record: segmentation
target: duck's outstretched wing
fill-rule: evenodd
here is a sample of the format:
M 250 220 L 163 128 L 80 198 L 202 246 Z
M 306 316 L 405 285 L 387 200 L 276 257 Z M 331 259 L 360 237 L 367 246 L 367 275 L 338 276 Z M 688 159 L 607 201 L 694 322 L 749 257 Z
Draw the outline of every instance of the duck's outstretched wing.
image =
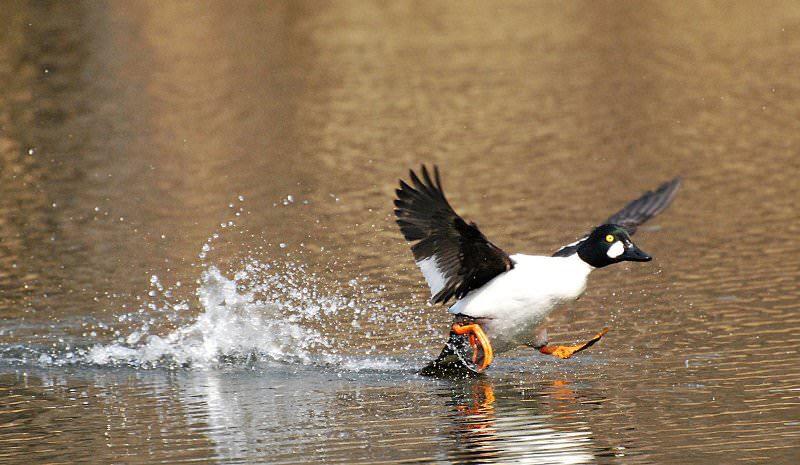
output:
M 673 179 L 660 185 L 656 190 L 647 192 L 637 199 L 629 203 L 622 209 L 607 219 L 605 224 L 616 224 L 621 226 L 626 229 L 629 235 L 633 235 L 639 226 L 660 213 L 670 205 L 674 198 L 683 180 L 679 177 Z
M 411 247 L 417 264 L 420 268 L 431 290 L 431 303 L 445 303 L 452 298 L 460 299 L 472 290 L 480 287 L 498 275 L 513 268 L 513 263 L 506 252 L 489 242 L 474 223 L 468 223 L 455 212 L 448 202 L 442 189 L 438 168 L 434 166 L 432 179 L 427 168 L 422 165 L 420 178 L 412 169 L 409 176 L 412 186 L 400 179 L 400 188 L 396 190 L 395 208 L 396 220 L 406 240 L 415 242 Z
M 619 211 L 608 218 L 604 224 L 616 224 L 625 228 L 629 235 L 634 235 L 639 226 L 660 213 L 670 205 L 674 198 L 682 181 L 681 177 L 677 177 L 660 185 L 657 189 L 646 192 L 637 199 L 632 201 Z M 577 241 L 567 245 L 555 252 L 552 256 L 568 256 L 574 254 L 579 246 L 589 236 L 585 236 Z

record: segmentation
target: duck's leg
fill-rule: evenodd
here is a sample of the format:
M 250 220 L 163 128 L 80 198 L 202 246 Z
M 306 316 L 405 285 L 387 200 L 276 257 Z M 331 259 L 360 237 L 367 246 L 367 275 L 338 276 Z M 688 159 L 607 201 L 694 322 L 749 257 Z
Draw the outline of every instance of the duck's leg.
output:
M 535 342 L 543 341 L 543 345 L 534 345 L 534 347 L 544 354 L 553 356 L 564 359 L 569 358 L 575 354 L 588 348 L 595 344 L 598 341 L 610 330 L 606 327 L 589 340 L 581 344 L 575 345 L 547 345 L 547 339 L 546 330 L 540 330 L 535 337 Z M 540 339 L 542 335 L 544 339 Z
M 484 371 L 493 361 L 493 349 L 490 341 L 480 324 L 474 321 L 456 319 L 451 328 L 448 341 L 437 359 L 431 362 L 419 372 L 424 375 L 437 376 L 460 376 L 464 374 L 478 374 Z
M 476 323 L 472 323 L 464 324 L 456 322 L 451 327 L 452 332 L 460 336 L 468 335 L 469 339 L 469 343 L 473 350 L 472 361 L 480 372 L 484 371 L 493 361 L 493 349 L 488 337 L 485 333 L 480 325 Z
M 533 334 L 533 336 L 530 342 L 526 344 L 528 346 L 537 349 L 537 350 L 547 345 L 549 341 L 547 329 L 543 327 L 537 329 Z

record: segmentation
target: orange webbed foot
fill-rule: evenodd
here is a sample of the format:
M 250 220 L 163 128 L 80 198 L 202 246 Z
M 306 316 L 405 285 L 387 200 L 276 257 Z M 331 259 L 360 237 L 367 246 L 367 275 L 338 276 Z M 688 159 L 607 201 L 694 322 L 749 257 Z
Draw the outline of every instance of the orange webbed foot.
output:
M 606 327 L 589 340 L 581 344 L 565 346 L 566 345 L 545 345 L 537 349 L 541 352 L 541 353 L 554 356 L 563 359 L 570 358 L 575 354 L 589 348 L 602 338 L 610 329 Z
M 473 358 L 472 362 L 476 364 L 477 372 L 483 372 L 493 361 L 493 350 L 488 337 L 479 324 L 474 323 L 466 324 L 454 323 L 451 330 L 458 335 L 469 335 L 469 342 L 473 349 Z

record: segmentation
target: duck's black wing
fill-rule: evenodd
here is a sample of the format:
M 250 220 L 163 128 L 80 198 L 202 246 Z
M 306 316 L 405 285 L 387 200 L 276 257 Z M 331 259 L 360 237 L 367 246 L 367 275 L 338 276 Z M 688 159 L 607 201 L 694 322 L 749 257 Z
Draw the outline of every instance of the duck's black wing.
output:
M 607 219 L 605 224 L 616 224 L 621 226 L 626 229 L 629 235 L 633 235 L 639 226 L 660 213 L 668 207 L 674 199 L 682 180 L 679 176 L 663 184 L 653 191 L 648 191 L 637 199 L 629 203 L 622 209 Z
M 677 177 L 662 184 L 655 190 L 646 192 L 635 200 L 629 203 L 619 211 L 608 218 L 604 224 L 616 224 L 625 228 L 629 235 L 634 235 L 639 226 L 660 213 L 670 205 L 674 198 L 682 181 L 681 177 Z M 565 246 L 555 252 L 552 256 L 568 256 L 574 254 L 579 246 L 589 236 L 585 236 L 574 243 Z
M 422 165 L 421 178 L 411 169 L 410 176 L 412 186 L 400 179 L 400 188 L 396 190 L 395 208 L 396 220 L 406 240 L 413 242 L 412 252 L 431 290 L 431 303 L 445 303 L 452 298 L 460 299 L 473 290 L 480 287 L 498 275 L 513 268 L 513 263 L 506 252 L 489 242 L 474 223 L 468 223 L 453 210 L 443 193 L 438 168 L 434 166 L 432 179 L 427 168 Z

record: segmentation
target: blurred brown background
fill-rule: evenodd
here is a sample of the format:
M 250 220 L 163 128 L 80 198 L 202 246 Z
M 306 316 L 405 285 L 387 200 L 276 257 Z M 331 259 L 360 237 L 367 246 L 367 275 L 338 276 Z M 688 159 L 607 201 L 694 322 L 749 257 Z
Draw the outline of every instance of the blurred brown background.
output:
M 792 464 L 800 461 L 800 316 L 800 216 L 797 211 L 800 137 L 800 4 L 792 2 L 10 2 L 0 8 L 0 373 L 0 418 L 3 462 L 131 461 L 290 462 L 313 460 L 350 463 L 397 458 L 423 462 L 652 463 L 763 462 Z M 611 324 L 613 331 L 586 359 L 552 366 L 525 352 L 506 360 L 484 384 L 450 386 L 415 378 L 412 370 L 438 349 L 447 320 L 445 310 L 425 306 L 427 290 L 391 217 L 395 181 L 418 163 L 438 163 L 453 205 L 505 250 L 546 254 L 567 243 L 636 195 L 679 173 L 686 181 L 674 206 L 641 233 L 640 243 L 657 260 L 595 274 L 582 301 L 553 315 L 552 338 L 566 341 Z M 401 357 L 405 369 L 341 383 L 341 367 L 307 369 L 269 358 L 254 380 L 238 365 L 215 371 L 142 372 L 68 360 L 66 354 L 124 337 L 151 317 L 151 334 L 166 335 L 205 312 L 195 295 L 202 272 L 213 264 L 232 277 L 245 260 L 304 270 L 321 288 L 366 306 L 359 315 L 321 314 L 303 324 L 326 334 L 336 354 Z M 471 407 L 474 392 L 486 403 L 486 386 L 497 393 L 475 421 L 497 433 L 471 443 L 456 405 Z M 190 308 L 150 316 L 152 275 Z M 541 420 L 543 443 L 531 440 L 529 427 Z M 322 385 L 311 397 L 281 396 Z M 106 433 L 103 456 L 88 453 Z

